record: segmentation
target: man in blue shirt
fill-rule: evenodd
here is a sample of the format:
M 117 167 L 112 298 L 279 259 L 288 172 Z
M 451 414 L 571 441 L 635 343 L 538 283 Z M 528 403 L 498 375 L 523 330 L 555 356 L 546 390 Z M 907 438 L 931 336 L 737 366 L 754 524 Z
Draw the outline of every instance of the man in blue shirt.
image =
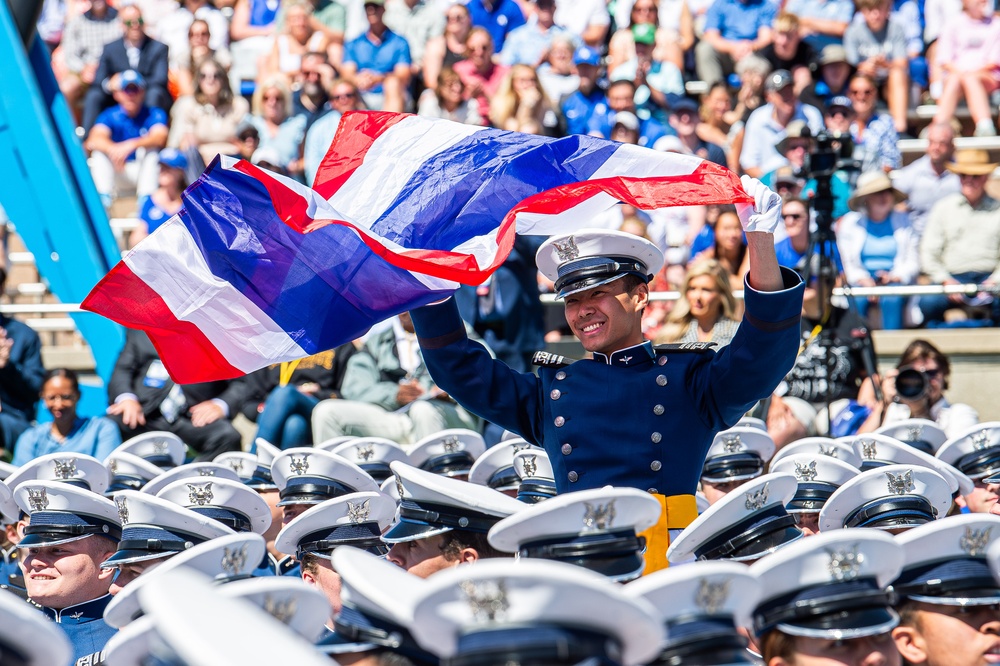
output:
M 151 194 L 157 186 L 159 168 L 158 153 L 166 144 L 168 133 L 166 111 L 145 106 L 145 79 L 135 70 L 127 70 L 119 75 L 112 77 L 111 86 L 116 105 L 99 114 L 84 146 L 91 152 L 91 172 L 97 189 L 106 207 L 110 205 L 116 190 L 134 188 L 138 198 Z
M 770 0 L 715 0 L 706 13 L 704 33 L 695 50 L 697 72 L 700 79 L 710 84 L 720 81 L 734 72 L 735 64 L 747 56 L 771 43 L 773 34 L 772 27 L 777 14 L 777 5 Z
M 470 15 L 473 25 L 485 28 L 490 34 L 493 39 L 496 51 L 501 52 L 506 38 L 512 31 L 526 23 L 522 10 L 514 0 L 470 0 L 466 5 Z
M 536 12 L 526 23 L 510 32 L 499 55 L 499 62 L 505 65 L 524 64 L 535 67 L 546 57 L 554 37 L 563 35 L 575 40 L 569 32 L 554 23 L 555 0 L 535 0 Z
M 586 134 L 590 120 L 596 112 L 602 112 L 607 109 L 604 92 L 597 84 L 600 73 L 600 52 L 584 45 L 575 51 L 574 61 L 579 79 L 579 89 L 566 99 L 562 107 L 562 112 L 565 119 L 567 134 Z
M 634 82 L 627 80 L 621 80 L 610 83 L 607 94 L 607 103 L 604 111 L 595 109 L 588 127 L 588 133 L 592 135 L 610 139 L 619 112 L 628 112 L 637 116 L 634 99 L 636 88 Z M 661 137 L 673 134 L 673 131 L 667 128 L 653 118 L 647 116 L 645 119 L 639 117 L 639 136 L 637 145 L 645 147 L 652 147 Z
M 364 7 L 370 28 L 364 34 L 346 44 L 344 50 L 344 60 L 341 71 L 343 77 L 358 87 L 366 104 L 370 109 L 400 112 L 406 111 L 411 59 L 409 45 L 405 39 L 389 30 L 383 20 L 385 11 L 384 0 L 365 0 Z

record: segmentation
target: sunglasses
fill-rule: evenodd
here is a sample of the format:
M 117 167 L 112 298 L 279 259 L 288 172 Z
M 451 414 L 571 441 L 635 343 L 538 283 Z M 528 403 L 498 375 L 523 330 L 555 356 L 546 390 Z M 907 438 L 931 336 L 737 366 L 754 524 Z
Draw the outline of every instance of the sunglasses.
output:
M 214 72 L 202 72 L 198 74 L 202 80 L 222 80 L 223 76 L 218 73 Z
M 128 28 L 141 26 L 144 25 L 144 20 L 141 18 L 133 20 L 123 20 L 123 25 Z
M 451 15 L 447 16 L 447 22 L 457 22 L 465 20 L 466 16 L 463 14 L 458 15 Z
M 855 89 L 849 90 L 849 95 L 854 96 L 862 96 L 866 97 L 871 96 L 875 94 L 875 89 Z
M 275 101 L 283 102 L 284 100 L 283 95 L 277 94 L 273 94 L 269 95 L 264 95 L 262 99 L 266 102 L 270 102 Z
M 782 215 L 782 219 L 800 220 L 805 219 L 806 215 L 803 213 L 786 213 Z
M 352 100 L 356 98 L 356 93 L 343 93 L 341 94 L 332 95 L 330 99 L 337 100 Z
M 210 33 L 207 31 L 193 31 L 189 33 L 189 38 L 200 37 L 209 37 Z

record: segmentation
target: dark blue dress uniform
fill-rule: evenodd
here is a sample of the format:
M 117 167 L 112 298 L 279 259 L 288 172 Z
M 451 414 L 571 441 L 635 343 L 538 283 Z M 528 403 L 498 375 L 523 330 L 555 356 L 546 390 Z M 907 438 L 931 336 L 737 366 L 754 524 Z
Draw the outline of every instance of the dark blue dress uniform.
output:
M 515 372 L 491 358 L 483 346 L 468 339 L 453 299 L 411 311 L 423 356 L 435 382 L 466 409 L 545 448 L 551 460 L 558 492 L 598 488 L 608 485 L 632 487 L 667 496 L 694 494 L 705 457 L 715 433 L 734 424 L 758 400 L 767 396 L 792 366 L 798 347 L 798 330 L 803 288 L 800 278 L 783 268 L 784 291 L 760 292 L 746 286 L 746 314 L 731 345 L 718 352 L 699 347 L 658 351 L 649 343 L 558 368 L 540 367 L 538 376 Z
M 71 641 L 74 655 L 72 666 L 88 666 L 102 663 L 101 653 L 109 640 L 119 631 L 108 625 L 103 618 L 104 609 L 112 599 L 112 595 L 109 594 L 87 602 L 59 610 L 38 606 L 43 613 L 60 625 Z

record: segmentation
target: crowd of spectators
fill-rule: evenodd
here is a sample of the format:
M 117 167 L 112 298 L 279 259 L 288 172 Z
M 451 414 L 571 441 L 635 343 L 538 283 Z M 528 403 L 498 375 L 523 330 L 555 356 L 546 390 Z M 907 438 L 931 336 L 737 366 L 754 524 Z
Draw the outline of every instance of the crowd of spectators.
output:
M 109 207 L 120 194 L 136 195 L 140 226 L 131 238 L 136 242 L 179 209 L 181 191 L 218 155 L 241 157 L 310 184 L 344 112 L 355 109 L 401 111 L 552 137 L 582 134 L 697 156 L 761 179 L 792 202 L 808 202 L 817 190 L 806 160 L 821 130 L 852 139 L 853 164 L 833 174 L 834 216 L 848 286 L 992 280 L 999 264 L 1000 208 L 983 189 L 992 165 L 987 156 L 964 154 L 954 167 L 954 140 L 958 135 L 995 136 L 992 96 L 1000 87 L 1000 23 L 984 0 L 963 0 L 961 13 L 946 0 L 466 0 L 141 0 L 48 0 L 45 14 L 55 73 L 80 125 L 98 190 Z M 594 224 L 642 233 L 661 246 L 668 260 L 657 286 L 679 290 L 693 261 L 711 258 L 727 271 L 733 291 L 741 288 L 745 248 L 732 212 L 703 206 L 647 212 L 621 205 Z M 873 297 L 856 300 L 872 327 L 998 324 L 985 298 L 948 297 L 926 299 Z M 785 260 L 804 261 L 808 244 L 794 203 L 788 230 L 776 234 Z M 922 130 L 929 143 L 927 154 L 905 168 L 898 141 Z M 914 105 L 937 102 L 937 114 L 927 129 L 912 122 Z M 934 222 L 944 217 L 966 221 L 977 243 Z M 651 338 L 665 324 L 669 304 L 647 319 Z

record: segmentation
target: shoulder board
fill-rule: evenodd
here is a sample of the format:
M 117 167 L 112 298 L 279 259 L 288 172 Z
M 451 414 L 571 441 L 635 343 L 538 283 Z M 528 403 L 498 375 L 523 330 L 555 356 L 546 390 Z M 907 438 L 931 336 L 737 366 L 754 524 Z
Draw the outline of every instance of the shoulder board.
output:
M 654 351 L 667 353 L 676 352 L 694 352 L 701 353 L 713 350 L 717 343 L 715 342 L 689 342 L 685 343 L 678 343 L 662 344 L 654 346 Z
M 541 367 L 565 367 L 576 361 L 574 359 L 570 359 L 563 356 L 543 351 L 539 351 L 534 353 L 532 360 L 533 365 Z

